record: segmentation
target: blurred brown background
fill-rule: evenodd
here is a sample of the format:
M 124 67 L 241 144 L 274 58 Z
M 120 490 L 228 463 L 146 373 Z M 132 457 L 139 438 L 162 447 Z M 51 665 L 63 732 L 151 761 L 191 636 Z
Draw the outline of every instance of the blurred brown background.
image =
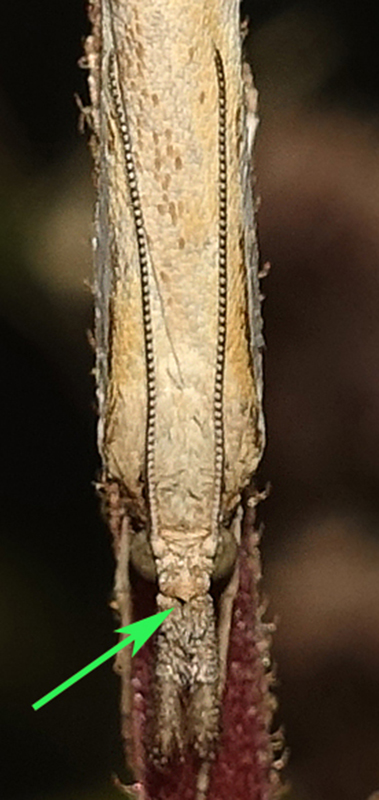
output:
M 273 653 L 278 664 L 279 723 L 284 722 L 292 754 L 287 774 L 291 784 L 290 800 L 366 800 L 379 786 L 379 7 L 377 2 L 253 0 L 242 5 L 251 22 L 250 51 L 260 95 L 261 119 L 256 158 L 257 183 L 261 201 L 259 220 L 262 261 L 270 260 L 273 268 L 263 283 L 266 343 L 265 368 L 268 445 L 259 477 L 260 488 L 270 479 L 273 487 L 270 498 L 259 509 L 265 528 L 262 546 L 270 617 L 280 617 Z M 90 243 L 93 196 L 90 159 L 84 138 L 78 134 L 74 91 L 86 99 L 85 74 L 76 67 L 87 25 L 83 1 L 15 0 L 2 8 L 0 59 L 0 362 L 1 366 L 0 671 L 0 797 L 8 800 L 109 800 L 117 796 L 109 781 L 112 770 L 123 775 L 117 725 L 117 681 L 108 663 L 36 713 L 30 704 L 113 645 L 114 622 L 107 606 L 112 584 L 112 560 L 107 533 L 99 517 L 93 486 L 97 468 L 91 351 L 85 334 L 92 324 Z

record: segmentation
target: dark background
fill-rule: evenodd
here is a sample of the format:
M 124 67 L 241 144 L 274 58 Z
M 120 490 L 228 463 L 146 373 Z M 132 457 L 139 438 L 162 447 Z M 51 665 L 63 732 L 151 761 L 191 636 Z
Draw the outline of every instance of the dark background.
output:
M 279 724 L 284 722 L 292 754 L 287 774 L 291 784 L 290 800 L 364 800 L 379 787 L 379 19 L 378 2 L 285 2 L 263 0 L 243 4 L 251 25 L 249 48 L 260 96 L 261 118 L 256 157 L 262 261 L 270 260 L 273 268 L 264 283 L 266 414 L 269 441 L 258 480 L 261 487 L 270 479 L 273 492 L 259 510 L 265 529 L 262 546 L 269 617 L 280 616 L 274 651 L 278 666 Z M 93 197 L 90 156 L 79 132 L 74 92 L 86 99 L 85 74 L 77 66 L 88 25 L 82 0 L 13 0 L 2 7 L 0 38 L 0 394 L 1 455 L 0 706 L 1 743 L 0 796 L 10 800 L 108 800 L 117 796 L 109 780 L 114 770 L 124 777 L 118 740 L 117 683 L 109 662 L 36 713 L 31 704 L 114 644 L 114 622 L 107 605 L 111 590 L 113 565 L 108 534 L 100 519 L 93 484 L 99 464 L 95 444 L 95 411 L 91 352 L 85 332 L 92 326 L 90 244 Z

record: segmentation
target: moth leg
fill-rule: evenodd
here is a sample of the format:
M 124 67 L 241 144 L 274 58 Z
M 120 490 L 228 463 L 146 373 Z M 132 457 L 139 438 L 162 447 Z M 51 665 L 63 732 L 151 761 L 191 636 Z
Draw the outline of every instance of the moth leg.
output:
M 224 541 L 224 547 L 220 547 L 220 552 L 224 551 L 230 554 L 229 563 L 226 557 L 216 559 L 215 564 L 215 571 L 213 575 L 216 579 L 221 576 L 225 570 L 225 564 L 229 569 L 233 567 L 228 584 L 221 596 L 219 607 L 218 620 L 218 642 L 220 673 L 220 682 L 219 686 L 220 696 L 220 703 L 225 683 L 226 675 L 227 658 L 232 617 L 233 604 L 238 590 L 239 580 L 238 549 L 241 541 L 242 507 L 239 507 L 233 521 L 229 531 L 224 530 L 221 534 Z
M 220 666 L 220 703 L 222 693 L 225 685 L 228 649 L 229 645 L 229 640 L 232 618 L 233 605 L 238 590 L 239 582 L 239 566 L 237 562 L 231 578 L 221 597 L 219 612 L 218 637 L 219 660 Z
M 132 623 L 132 612 L 129 577 L 130 539 L 130 523 L 125 515 L 122 520 L 120 534 L 116 548 L 116 564 L 113 607 L 117 610 L 121 623 L 120 627 L 125 627 Z M 132 706 L 131 671 L 131 647 L 125 647 L 117 653 L 114 664 L 114 670 L 121 678 L 121 729 L 127 763 L 135 769 L 133 749 L 131 712 Z
M 125 627 L 133 622 L 132 615 L 132 606 L 129 576 L 129 568 L 132 528 L 127 515 L 122 490 L 118 481 L 103 476 L 103 481 L 97 486 L 102 502 L 102 509 L 112 535 L 114 555 L 116 564 L 112 601 L 110 605 L 119 617 L 119 627 Z M 126 761 L 132 768 L 139 780 L 132 735 L 132 704 L 133 700 L 131 682 L 131 647 L 125 647 L 116 654 L 113 667 L 114 671 L 121 677 L 121 697 L 120 701 L 121 719 L 121 730 Z M 125 637 L 121 634 L 120 639 Z
M 225 683 L 227 660 L 233 605 L 238 590 L 239 580 L 239 570 L 237 558 L 238 550 L 241 539 L 241 529 L 242 509 L 239 507 L 229 530 L 224 529 L 221 533 L 221 538 L 216 556 L 213 577 L 219 578 L 232 569 L 231 576 L 226 588 L 222 594 L 219 607 L 218 622 L 217 628 L 219 672 L 218 693 L 215 703 L 216 709 L 221 706 L 222 695 Z M 213 753 L 211 752 L 202 762 L 197 775 L 195 800 L 206 800 L 209 785 L 211 764 Z M 194 709 L 193 717 L 198 718 L 202 712 L 201 705 L 203 701 L 200 693 L 196 701 L 200 706 L 199 710 Z

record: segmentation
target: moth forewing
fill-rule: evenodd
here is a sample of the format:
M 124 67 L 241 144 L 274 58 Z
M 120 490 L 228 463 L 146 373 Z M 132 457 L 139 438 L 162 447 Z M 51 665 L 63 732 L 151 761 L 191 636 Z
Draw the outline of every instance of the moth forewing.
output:
M 218 738 L 220 694 L 227 650 L 227 636 L 236 577 L 225 592 L 218 631 L 210 581 L 232 574 L 239 542 L 240 497 L 259 461 L 263 445 L 262 419 L 254 356 L 251 267 L 253 221 L 243 216 L 250 185 L 243 96 L 238 2 L 196 0 L 179 8 L 173 0 L 140 3 L 136 0 L 101 0 L 93 6 L 94 40 L 87 47 L 93 66 L 91 93 L 95 107 L 99 198 L 97 206 L 96 295 L 97 371 L 100 411 L 99 440 L 106 485 L 119 487 L 120 527 L 115 533 L 117 566 L 116 597 L 124 621 L 131 614 L 125 552 L 144 576 L 158 582 L 157 607 L 174 609 L 158 632 L 155 671 L 154 754 L 160 764 L 190 744 L 204 760 L 211 756 Z

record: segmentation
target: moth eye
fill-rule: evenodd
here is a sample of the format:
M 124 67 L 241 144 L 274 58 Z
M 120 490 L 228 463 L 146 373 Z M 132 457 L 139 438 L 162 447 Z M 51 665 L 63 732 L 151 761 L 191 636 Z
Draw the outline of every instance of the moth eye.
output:
M 219 541 L 215 557 L 212 576 L 214 580 L 218 580 L 226 576 L 233 568 L 237 557 L 238 549 L 238 544 L 231 528 L 230 528 L 221 525 L 219 533 Z
M 148 536 L 146 530 L 144 529 L 139 532 L 132 535 L 131 540 L 131 560 L 134 567 L 146 580 L 154 582 L 156 578 L 156 568 L 155 561 Z

